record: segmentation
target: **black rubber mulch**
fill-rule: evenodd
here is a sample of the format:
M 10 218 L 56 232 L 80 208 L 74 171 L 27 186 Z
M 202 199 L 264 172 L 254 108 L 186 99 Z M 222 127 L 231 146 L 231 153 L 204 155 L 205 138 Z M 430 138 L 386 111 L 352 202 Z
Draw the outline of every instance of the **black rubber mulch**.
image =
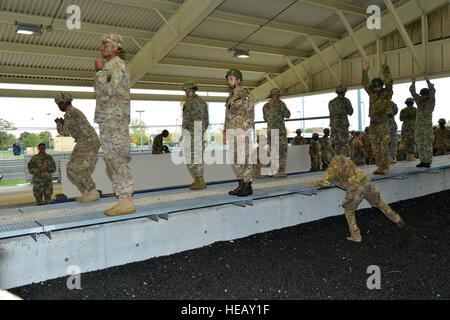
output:
M 400 230 L 375 209 L 365 209 L 357 212 L 357 221 L 363 236 L 363 243 L 357 244 L 346 240 L 348 233 L 347 224 L 343 215 L 232 241 L 216 243 L 202 248 L 99 271 L 81 274 L 81 290 L 68 290 L 66 286 L 67 277 L 9 290 L 25 299 L 235 299 L 450 299 L 450 293 L 448 272 L 450 253 L 450 190 L 440 193 L 392 204 L 393 209 L 399 213 L 406 223 L 405 229 Z M 381 268 L 381 290 L 369 290 L 366 283 L 369 276 L 367 269 L 372 264 Z

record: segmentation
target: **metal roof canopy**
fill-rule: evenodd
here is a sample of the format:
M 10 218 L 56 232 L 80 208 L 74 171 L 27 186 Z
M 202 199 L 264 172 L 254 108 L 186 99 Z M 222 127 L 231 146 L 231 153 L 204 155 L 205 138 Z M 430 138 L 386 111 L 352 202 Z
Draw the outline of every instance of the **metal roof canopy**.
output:
M 354 88 L 360 83 L 358 65 L 361 61 L 354 61 L 355 54 L 372 61 L 371 75 L 379 73 L 379 60 L 385 55 L 402 54 L 397 50 L 390 51 L 380 45 L 383 39 L 398 30 L 408 49 L 406 58 L 410 60 L 410 72 L 394 74 L 394 79 L 427 74 L 433 77 L 450 74 L 450 63 L 446 57 L 450 50 L 449 31 L 443 32 L 444 41 L 439 49 L 429 45 L 427 16 L 446 6 L 447 14 L 442 20 L 442 30 L 450 27 L 448 0 L 299 0 L 196 0 L 73 0 L 68 5 L 65 1 L 59 11 L 60 0 L 5 0 L 0 3 L 0 82 L 78 86 L 93 86 L 94 59 L 100 56 L 99 50 L 101 35 L 107 32 L 117 32 L 124 37 L 124 48 L 134 88 L 180 90 L 182 83 L 192 80 L 198 82 L 200 91 L 223 92 L 227 90 L 224 74 L 229 68 L 240 68 L 244 75 L 243 85 L 251 88 L 258 101 L 264 100 L 274 84 L 281 87 L 284 95 L 293 96 L 316 94 L 329 91 L 340 83 Z M 45 31 L 39 36 L 16 35 L 16 22 L 48 26 L 56 13 L 52 31 Z M 366 27 L 367 7 L 374 4 L 382 9 L 381 30 L 370 30 Z M 66 10 L 69 5 L 78 5 L 81 11 L 81 29 L 67 29 L 66 20 L 69 15 Z M 0 96 L 19 97 L 50 97 L 53 93 L 49 91 L 0 90 Z M 404 26 L 422 19 L 422 43 L 412 42 Z M 132 99 L 179 101 L 184 100 L 182 95 L 134 95 Z M 230 48 L 250 50 L 251 57 L 247 59 L 234 58 Z M 367 48 L 376 42 L 378 50 L 375 55 L 367 53 Z M 75 98 L 93 98 L 92 94 L 74 93 Z M 404 64 L 405 59 L 388 59 L 388 63 Z M 224 101 L 223 97 L 210 97 L 211 101 Z M 258 31 L 244 42 L 240 42 L 258 29 Z M 437 58 L 439 50 L 443 52 L 441 57 Z

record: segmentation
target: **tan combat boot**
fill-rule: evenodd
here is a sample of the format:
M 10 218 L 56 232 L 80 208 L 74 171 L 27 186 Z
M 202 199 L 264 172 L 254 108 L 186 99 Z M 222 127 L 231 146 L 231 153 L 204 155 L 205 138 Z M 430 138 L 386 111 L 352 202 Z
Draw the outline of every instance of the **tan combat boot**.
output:
M 84 203 L 96 201 L 100 199 L 100 195 L 96 189 L 95 188 L 90 191 L 85 193 L 80 197 L 75 200 L 82 203 Z
M 132 198 L 120 198 L 118 203 L 113 207 L 109 209 L 104 211 L 105 214 L 109 216 L 117 216 L 121 215 L 134 213 L 136 211 L 134 203 Z
M 347 240 L 355 242 L 360 242 L 362 241 L 359 228 L 357 227 L 356 220 L 355 216 L 353 212 L 345 212 L 345 217 L 346 217 L 349 228 L 349 229 L 351 236 L 346 238 Z
M 378 168 L 372 173 L 375 175 L 384 175 L 388 174 L 388 169 L 384 169 Z
M 285 172 L 279 172 L 275 174 L 272 176 L 275 178 L 287 178 L 287 174 L 286 176 Z
M 399 217 L 397 221 L 395 222 L 400 229 L 403 229 L 405 226 L 405 224 L 403 220 Z
M 414 155 L 410 154 L 408 154 L 406 160 L 409 161 L 415 161 L 415 159 Z
M 192 185 L 189 189 L 192 190 L 196 190 L 205 189 L 206 187 L 206 183 L 204 181 L 203 177 L 198 177 L 200 178 L 195 178 L 194 183 Z

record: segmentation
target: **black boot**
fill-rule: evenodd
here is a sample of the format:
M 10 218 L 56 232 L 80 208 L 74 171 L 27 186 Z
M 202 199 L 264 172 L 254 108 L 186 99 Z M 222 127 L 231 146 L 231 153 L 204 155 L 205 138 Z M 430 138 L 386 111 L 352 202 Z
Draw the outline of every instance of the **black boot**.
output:
M 248 196 L 253 194 L 252 187 L 252 182 L 244 182 L 243 185 L 243 187 L 239 190 L 237 195 L 240 197 L 243 197 Z
M 417 165 L 415 166 L 417 167 L 425 167 L 425 163 L 421 162 Z
M 431 163 L 426 163 L 425 162 L 424 167 L 429 168 L 431 167 Z
M 238 195 L 239 190 L 241 189 L 244 183 L 244 181 L 242 180 L 238 180 L 239 186 L 235 189 L 229 192 L 229 195 Z

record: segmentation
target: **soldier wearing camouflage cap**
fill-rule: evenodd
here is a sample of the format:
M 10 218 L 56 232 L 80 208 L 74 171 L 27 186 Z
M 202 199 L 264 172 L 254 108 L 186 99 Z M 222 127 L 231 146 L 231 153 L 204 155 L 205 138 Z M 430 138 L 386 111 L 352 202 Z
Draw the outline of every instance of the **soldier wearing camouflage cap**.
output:
M 330 130 L 329 128 L 325 128 L 323 131 L 324 136 L 323 134 L 322 138 L 319 139 L 321 154 L 322 167 L 322 171 L 324 171 L 327 169 L 327 165 L 328 165 L 326 161 L 323 161 L 323 157 L 326 152 L 333 152 L 334 154 L 334 151 L 332 147 L 331 141 L 329 137 L 330 135 Z
M 230 94 L 226 102 L 225 119 L 224 123 L 223 140 L 224 146 L 227 142 L 231 142 L 234 146 L 233 155 L 234 153 L 233 166 L 239 185 L 237 188 L 229 192 L 230 195 L 245 196 L 253 194 L 252 183 L 253 166 L 250 160 L 250 150 L 254 120 L 254 111 L 255 99 L 249 89 L 240 87 L 243 80 L 242 73 L 236 69 L 231 69 L 226 74 L 226 78 L 228 86 L 231 90 Z M 240 148 L 244 147 L 244 158 L 238 156 L 238 143 Z
M 345 96 L 347 89 L 341 86 L 336 89 L 337 97 L 329 102 L 329 107 L 331 136 L 331 140 L 333 148 L 337 154 L 343 155 L 349 157 L 349 133 L 348 129 L 349 125 L 348 116 L 351 116 L 353 113 L 353 108 L 351 102 Z
M 401 110 L 400 115 L 400 121 L 402 121 L 401 138 L 406 156 L 406 161 L 414 161 L 415 159 L 414 155 L 416 147 L 415 146 L 415 138 L 416 118 L 416 114 L 417 110 L 414 106 L 414 99 L 408 97 L 405 102 L 407 107 Z
M 446 126 L 446 120 L 442 118 L 438 120 L 439 127 L 434 130 L 434 138 L 433 149 L 435 150 L 435 154 L 436 156 L 447 155 L 450 147 L 450 131 Z
M 100 196 L 91 177 L 97 161 L 97 155 L 100 145 L 100 141 L 94 129 L 81 111 L 72 106 L 72 96 L 68 93 L 62 92 L 58 92 L 55 97 L 55 102 L 61 111 L 65 112 L 64 119 L 60 118 L 55 119 L 58 133 L 63 136 L 72 136 L 76 143 L 66 168 L 68 178 L 82 193 L 81 197 L 76 198 L 76 201 L 84 203 L 99 200 Z
M 416 103 L 417 107 L 416 125 L 415 138 L 419 155 L 420 163 L 416 166 L 429 168 L 431 166 L 433 155 L 433 140 L 434 138 L 432 120 L 432 115 L 435 105 L 435 90 L 434 86 L 430 81 L 428 77 L 425 77 L 428 87 L 420 91 L 420 97 L 416 92 L 415 81 L 416 83 L 416 78 L 412 78 L 412 83 L 410 88 L 410 92 Z
M 389 147 L 390 139 L 389 118 L 392 117 L 392 107 L 391 103 L 393 92 L 393 82 L 390 70 L 384 58 L 382 60 L 382 73 L 384 81 L 379 78 L 375 78 L 370 83 L 368 74 L 369 62 L 365 62 L 363 70 L 362 80 L 362 84 L 370 99 L 369 115 L 370 119 L 370 129 L 372 144 L 372 150 L 374 155 L 377 168 L 373 173 L 374 174 L 384 175 L 388 173 L 390 164 Z
M 289 118 L 291 114 L 285 103 L 281 99 L 280 101 L 281 92 L 277 87 L 271 90 L 269 97 L 270 101 L 263 106 L 263 117 L 267 124 L 268 143 L 270 148 L 270 153 L 273 157 L 278 152 L 279 165 L 278 172 L 273 175 L 274 178 L 286 178 L 287 176 L 285 172 L 287 161 L 288 142 L 287 137 L 287 132 L 284 119 Z M 272 141 L 272 134 L 273 130 L 278 130 L 278 141 Z
M 302 130 L 301 129 L 297 129 L 296 132 L 296 137 L 294 137 L 293 141 L 293 145 L 304 145 L 306 144 L 305 140 L 303 136 L 301 136 L 302 132 Z
M 184 153 L 188 170 L 195 181 L 190 186 L 190 190 L 199 190 L 207 187 L 204 179 L 203 158 L 203 154 L 206 142 L 204 136 L 209 124 L 208 106 L 204 100 L 196 94 L 198 87 L 196 83 L 192 82 L 184 84 L 183 89 L 186 95 L 186 100 L 183 106 L 183 118 L 182 122 L 183 136 L 181 136 L 179 141 L 184 143 Z M 197 124 L 197 130 L 195 129 Z
M 128 165 L 130 142 L 129 128 L 130 118 L 130 79 L 127 66 L 123 60 L 118 56 L 118 51 L 121 47 L 123 41 L 120 35 L 112 33 L 108 33 L 103 36 L 101 40 L 102 42 L 101 53 L 104 58 L 95 60 L 95 69 L 94 84 L 96 96 L 96 106 L 94 122 L 99 123 L 101 145 L 105 155 L 104 160 L 111 177 L 115 194 L 119 198 L 119 202 L 111 209 L 105 210 L 105 215 L 114 216 L 131 213 L 135 212 L 135 206 L 132 198 L 133 188 L 133 181 L 131 171 Z
M 315 132 L 312 136 L 312 140 L 310 142 L 309 148 L 309 152 L 311 163 L 311 167 L 309 171 L 312 172 L 321 171 L 321 149 L 319 139 L 319 134 Z

